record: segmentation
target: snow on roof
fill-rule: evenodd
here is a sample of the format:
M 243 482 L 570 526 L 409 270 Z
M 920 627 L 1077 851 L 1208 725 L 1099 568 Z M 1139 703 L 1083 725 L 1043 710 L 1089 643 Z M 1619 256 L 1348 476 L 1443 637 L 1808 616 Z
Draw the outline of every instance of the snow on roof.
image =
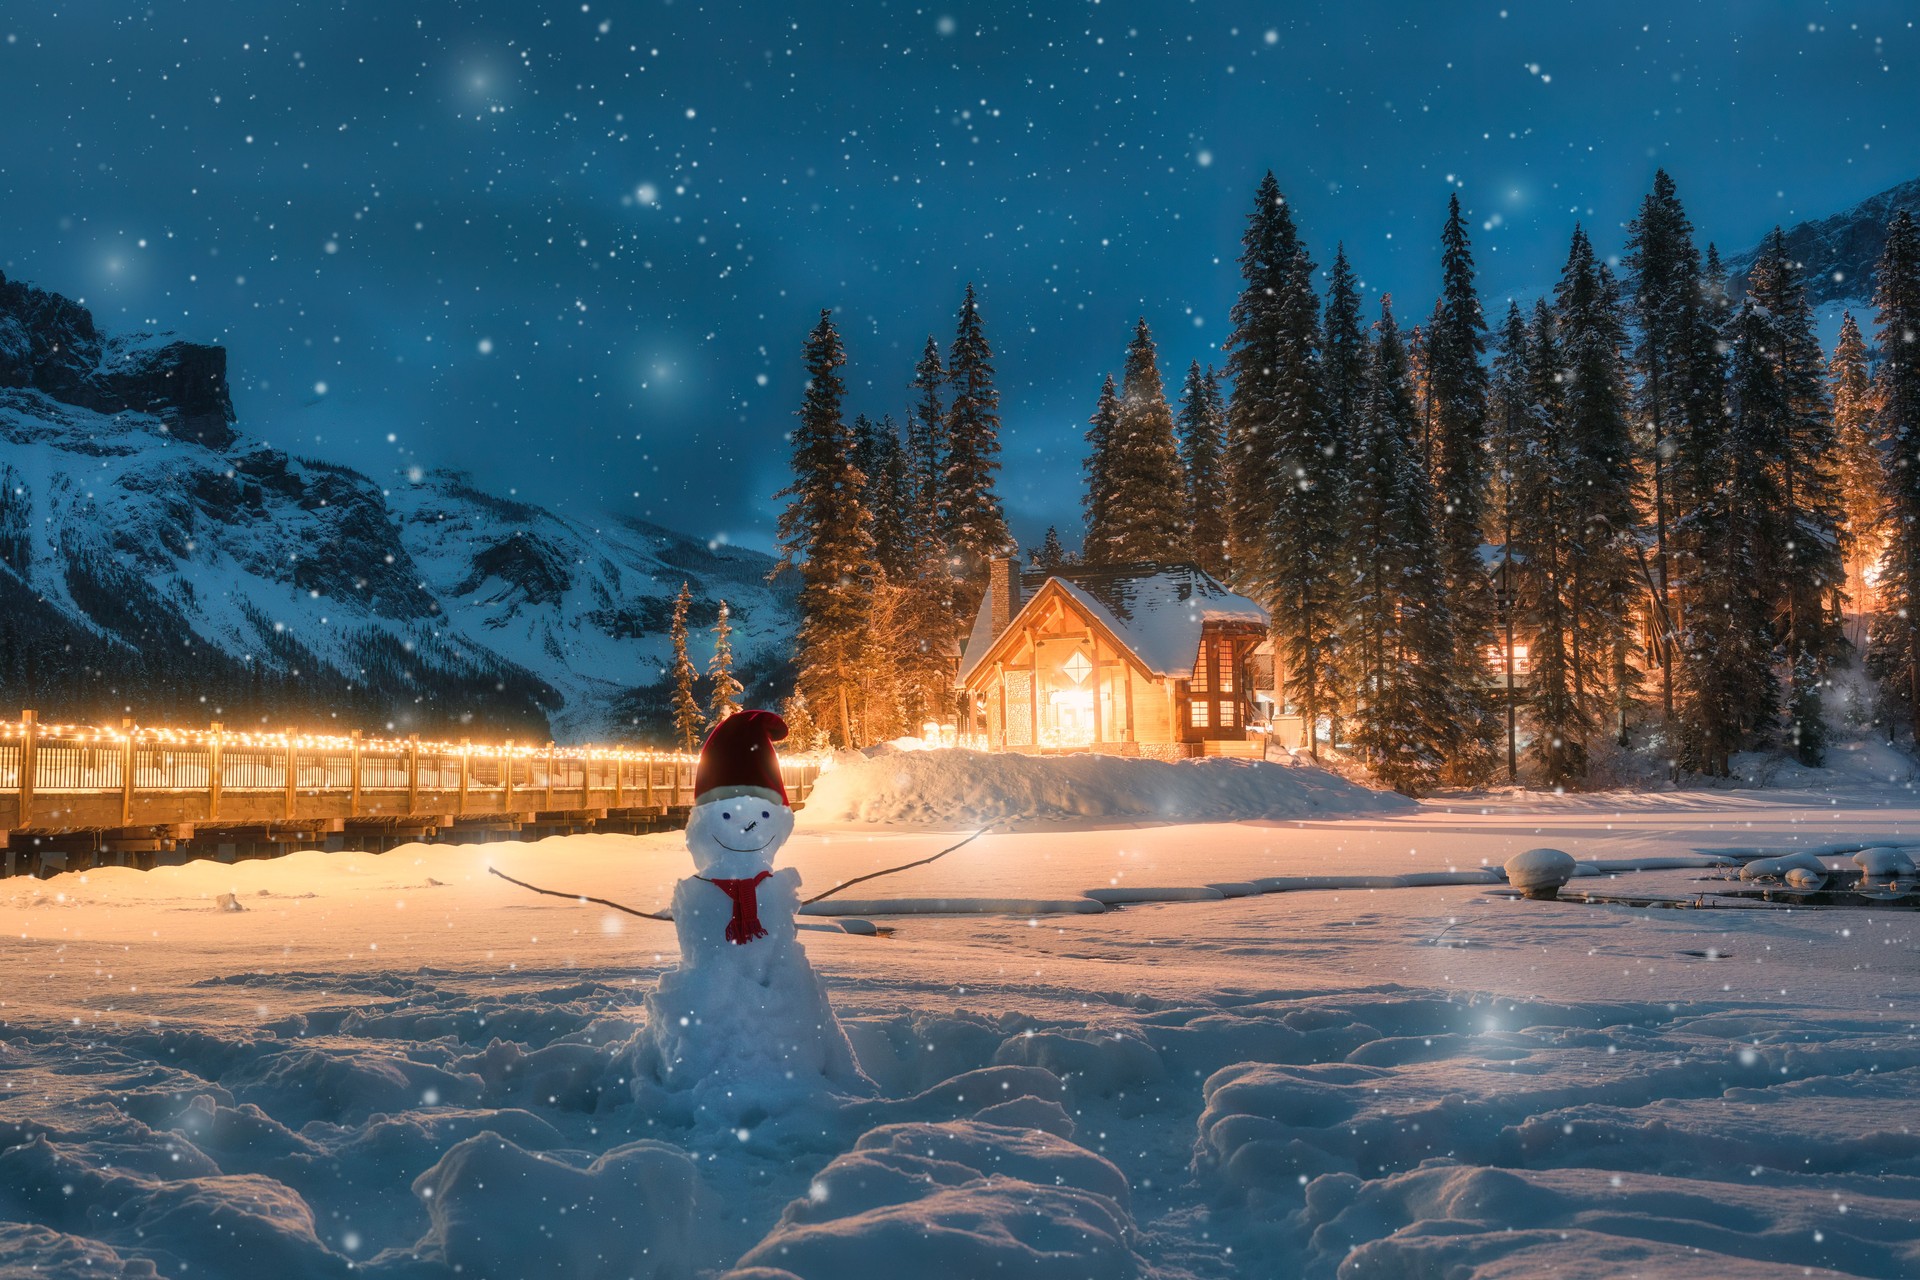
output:
M 1266 628 L 1269 614 L 1256 602 L 1227 588 L 1192 563 L 1148 563 L 1065 567 L 1056 572 L 1028 571 L 1022 573 L 1022 614 L 1049 581 L 1055 581 L 1077 606 L 1121 640 L 1148 671 L 1163 677 L 1185 677 L 1193 669 L 1205 623 L 1244 623 Z M 989 600 L 983 599 L 965 649 L 959 677 L 963 683 L 984 659 L 993 642 Z

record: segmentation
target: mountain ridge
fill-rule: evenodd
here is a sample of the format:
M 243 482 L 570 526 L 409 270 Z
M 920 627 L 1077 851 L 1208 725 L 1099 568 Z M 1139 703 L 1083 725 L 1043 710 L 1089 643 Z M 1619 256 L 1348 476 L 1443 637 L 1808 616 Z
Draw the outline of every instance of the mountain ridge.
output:
M 273 449 L 239 429 L 227 384 L 225 349 L 160 335 L 105 336 L 79 303 L 0 276 L 0 697 L 57 718 L 333 724 L 389 731 L 666 740 L 671 600 L 684 580 L 695 597 L 692 626 L 709 626 L 723 597 L 732 609 L 740 677 L 757 698 L 783 693 L 795 616 L 792 585 L 767 581 L 773 560 L 752 550 L 710 544 L 621 513 L 557 511 L 482 491 L 460 470 L 421 471 L 388 488 L 348 466 Z M 700 664 L 712 642 L 696 632 L 692 647 Z

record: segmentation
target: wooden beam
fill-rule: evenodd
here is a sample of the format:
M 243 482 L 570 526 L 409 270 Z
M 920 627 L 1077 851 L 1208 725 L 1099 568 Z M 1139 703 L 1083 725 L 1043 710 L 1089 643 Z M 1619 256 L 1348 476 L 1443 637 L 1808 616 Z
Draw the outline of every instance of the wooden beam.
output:
M 135 785 L 136 752 L 132 730 L 133 722 L 131 717 L 122 717 L 123 740 L 121 746 L 122 789 L 121 796 L 121 823 L 123 827 L 131 825 L 131 818 Z
M 295 818 L 297 809 L 298 760 L 295 733 L 290 727 L 286 732 L 287 742 L 285 758 L 284 799 L 284 818 L 289 821 Z
M 350 733 L 350 816 L 356 817 L 360 815 L 361 809 L 362 775 L 362 744 L 361 731 L 356 729 Z
M 32 826 L 31 816 L 37 779 L 37 744 L 39 727 L 36 710 L 22 710 L 22 733 L 19 766 L 17 828 L 28 828 Z
M 217 721 L 212 724 L 208 747 L 208 796 L 207 815 L 210 820 L 218 819 L 222 787 L 222 723 Z
M 418 812 L 419 788 L 419 742 L 417 733 L 409 735 L 408 758 L 408 803 L 407 814 L 412 815 Z
M 465 816 L 469 784 L 470 746 L 469 739 L 462 739 L 458 770 L 458 786 L 457 815 Z

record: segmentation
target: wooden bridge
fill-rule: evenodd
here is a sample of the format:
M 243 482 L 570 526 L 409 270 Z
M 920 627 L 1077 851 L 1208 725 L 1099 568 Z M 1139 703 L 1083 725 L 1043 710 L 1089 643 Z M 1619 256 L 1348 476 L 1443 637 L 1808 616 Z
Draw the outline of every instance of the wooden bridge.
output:
M 692 803 L 696 756 L 620 748 L 405 740 L 229 731 L 217 723 L 203 730 L 45 725 L 27 710 L 17 724 L 0 723 L 0 875 L 39 874 L 98 865 L 149 866 L 199 857 L 244 858 L 315 847 L 380 848 L 407 841 L 508 839 L 587 831 L 639 832 L 681 826 Z M 796 756 L 781 761 L 785 785 L 793 805 L 799 808 L 821 771 L 818 759 Z

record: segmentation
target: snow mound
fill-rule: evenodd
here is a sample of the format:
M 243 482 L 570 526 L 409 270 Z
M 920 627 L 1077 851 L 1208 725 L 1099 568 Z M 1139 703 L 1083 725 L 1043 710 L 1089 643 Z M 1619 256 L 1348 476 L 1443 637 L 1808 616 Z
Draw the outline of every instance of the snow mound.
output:
M 1044 757 L 950 749 L 903 752 L 880 746 L 867 753 L 845 753 L 821 776 L 801 815 L 801 825 L 844 823 L 965 827 L 1023 820 L 1093 820 L 1209 822 L 1273 819 L 1412 809 L 1412 802 L 1396 795 L 1369 790 L 1317 767 L 1231 758 L 1201 758 L 1174 762 L 1090 754 Z
M 638 1141 L 609 1150 L 581 1169 L 553 1156 L 530 1152 L 488 1131 L 458 1143 L 412 1185 L 431 1215 L 432 1227 L 410 1251 L 421 1259 L 441 1262 L 457 1274 L 491 1280 L 672 1280 L 693 1275 L 695 1258 L 703 1252 L 704 1191 L 693 1161 L 686 1153 L 660 1142 Z
M 1046 1130 L 972 1121 L 886 1125 L 870 1132 L 813 1178 L 807 1197 L 791 1202 L 776 1229 L 741 1259 L 735 1278 L 789 1276 L 802 1280 L 834 1280 L 854 1276 L 910 1275 L 920 1280 L 966 1280 L 995 1275 L 1030 1277 L 1034 1280 L 1082 1280 L 1090 1276 L 1126 1280 L 1148 1271 L 1134 1247 L 1136 1235 L 1126 1178 L 1110 1161 Z
M 1808 872 L 1821 877 L 1826 876 L 1826 867 L 1819 857 L 1810 852 L 1796 852 L 1777 857 L 1763 858 L 1747 862 L 1741 869 L 1740 876 L 1742 880 L 1771 879 L 1783 879 L 1796 870 Z
M 1898 848 L 1886 847 L 1862 849 L 1854 855 L 1854 860 L 1866 879 L 1876 881 L 1913 878 L 1916 873 L 1915 865 L 1907 853 Z

